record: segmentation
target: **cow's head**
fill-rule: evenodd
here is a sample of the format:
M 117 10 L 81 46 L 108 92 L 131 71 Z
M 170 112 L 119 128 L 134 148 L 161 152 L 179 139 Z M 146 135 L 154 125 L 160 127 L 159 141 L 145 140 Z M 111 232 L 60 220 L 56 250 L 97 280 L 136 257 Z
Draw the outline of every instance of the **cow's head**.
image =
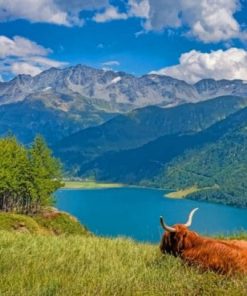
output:
M 185 224 L 177 224 L 171 227 L 171 226 L 166 225 L 162 217 L 160 217 L 160 222 L 162 227 L 165 231 L 162 238 L 160 245 L 160 248 L 161 252 L 171 254 L 175 256 L 179 256 L 185 249 L 192 247 L 193 242 L 194 238 L 198 235 L 196 233 L 189 230 L 188 227 L 190 227 L 192 223 L 192 219 L 194 214 L 198 209 L 197 207 L 190 212 L 188 220 Z

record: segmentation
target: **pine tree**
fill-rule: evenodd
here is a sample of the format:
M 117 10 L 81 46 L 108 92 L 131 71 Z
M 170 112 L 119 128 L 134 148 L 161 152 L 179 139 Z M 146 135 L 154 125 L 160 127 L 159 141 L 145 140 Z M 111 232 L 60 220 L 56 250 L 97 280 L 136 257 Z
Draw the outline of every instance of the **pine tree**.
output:
M 37 136 L 35 139 L 33 144 L 30 149 L 29 154 L 32 174 L 34 182 L 35 192 L 36 196 L 35 205 L 37 211 L 40 206 L 46 206 L 52 204 L 53 200 L 52 195 L 56 190 L 62 186 L 61 179 L 62 174 L 61 171 L 61 164 L 57 159 L 52 156 L 52 152 L 47 146 L 42 136 Z

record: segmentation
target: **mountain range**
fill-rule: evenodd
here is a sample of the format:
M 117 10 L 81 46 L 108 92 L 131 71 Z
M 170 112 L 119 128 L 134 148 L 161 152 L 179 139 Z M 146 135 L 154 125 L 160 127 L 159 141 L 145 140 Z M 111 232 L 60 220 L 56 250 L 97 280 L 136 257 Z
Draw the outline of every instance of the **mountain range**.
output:
M 154 105 L 166 108 L 182 104 L 199 102 L 220 96 L 247 96 L 247 85 L 245 81 L 237 80 L 224 80 L 216 81 L 212 79 L 204 79 L 192 85 L 180 80 L 165 76 L 150 74 L 138 77 L 122 72 L 106 71 L 81 65 L 61 69 L 52 68 L 33 77 L 28 75 L 20 75 L 8 82 L 0 82 L 0 135 L 4 135 L 8 131 L 13 131 L 21 141 L 28 144 L 36 133 L 44 134 L 49 143 L 54 143 L 72 133 L 91 126 L 95 126 L 105 122 L 119 113 L 124 113 L 147 106 Z
M 68 175 L 149 186 L 154 186 L 176 190 L 193 186 L 199 189 L 190 198 L 204 199 L 241 206 L 247 206 L 247 199 L 244 182 L 241 176 L 246 176 L 247 172 L 246 146 L 247 106 L 247 83 L 242 80 L 224 80 L 204 79 L 193 85 L 170 77 L 153 74 L 149 74 L 139 77 L 122 72 L 106 71 L 79 65 L 62 69 L 51 68 L 33 77 L 26 75 L 20 75 L 8 82 L 0 82 L 0 135 L 4 137 L 9 131 L 16 135 L 27 146 L 38 133 L 44 136 L 53 150 L 56 156 L 60 158 Z

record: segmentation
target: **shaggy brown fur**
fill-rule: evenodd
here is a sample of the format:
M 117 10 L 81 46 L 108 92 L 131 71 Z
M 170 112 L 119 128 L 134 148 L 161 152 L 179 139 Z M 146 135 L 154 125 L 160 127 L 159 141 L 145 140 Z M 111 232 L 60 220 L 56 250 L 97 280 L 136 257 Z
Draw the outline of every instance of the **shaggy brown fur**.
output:
M 198 266 L 204 270 L 211 270 L 222 274 L 241 273 L 247 274 L 247 241 L 229 240 L 221 240 L 200 236 L 195 232 L 191 231 L 183 225 L 173 225 L 177 232 L 165 232 L 161 240 L 160 248 L 163 253 L 168 253 L 181 258 L 190 265 Z

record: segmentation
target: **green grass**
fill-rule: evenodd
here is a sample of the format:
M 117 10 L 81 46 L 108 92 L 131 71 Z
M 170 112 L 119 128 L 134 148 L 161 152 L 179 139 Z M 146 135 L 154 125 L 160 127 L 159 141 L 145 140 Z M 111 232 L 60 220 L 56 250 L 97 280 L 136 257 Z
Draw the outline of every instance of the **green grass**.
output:
M 10 213 L 0 213 L 0 231 L 5 230 L 17 233 L 17 232 L 33 234 L 54 235 L 89 235 L 88 230 L 83 226 L 72 216 L 66 213 L 62 212 L 55 212 L 47 209 L 42 213 L 32 216 Z
M 76 218 L 66 213 L 62 212 L 58 212 L 49 217 L 44 217 L 44 215 L 37 215 L 32 218 L 39 224 L 39 225 L 55 235 L 89 235 L 89 231 L 82 225 L 79 222 Z
M 31 217 L 25 215 L 21 215 L 12 213 L 0 213 L 0 230 L 4 230 L 16 232 L 24 232 L 35 233 L 39 233 L 43 232 L 43 229 L 41 229 L 39 224 Z
M 178 198 L 184 198 L 194 193 L 199 192 L 205 190 L 213 189 L 217 189 L 220 188 L 216 185 L 215 185 L 211 187 L 206 187 L 200 188 L 195 185 L 190 187 L 182 189 L 172 192 L 165 194 L 165 197 L 180 199 Z
M 123 187 L 123 184 L 115 183 L 102 183 L 94 181 L 68 181 L 63 183 L 65 184 L 64 188 L 67 189 L 101 189 L 114 188 L 118 188 Z
M 29 235 L 4 231 L 0 231 L 0 295 L 11 296 L 72 295 L 104 295 L 108 296 L 113 295 L 154 295 L 192 295 L 247 295 L 247 279 L 239 277 L 228 278 L 211 272 L 202 273 L 195 269 L 184 265 L 179 259 L 166 255 L 161 255 L 157 245 L 142 244 L 126 239 L 111 239 L 95 237 L 74 235 L 68 236 L 51 236 Z

